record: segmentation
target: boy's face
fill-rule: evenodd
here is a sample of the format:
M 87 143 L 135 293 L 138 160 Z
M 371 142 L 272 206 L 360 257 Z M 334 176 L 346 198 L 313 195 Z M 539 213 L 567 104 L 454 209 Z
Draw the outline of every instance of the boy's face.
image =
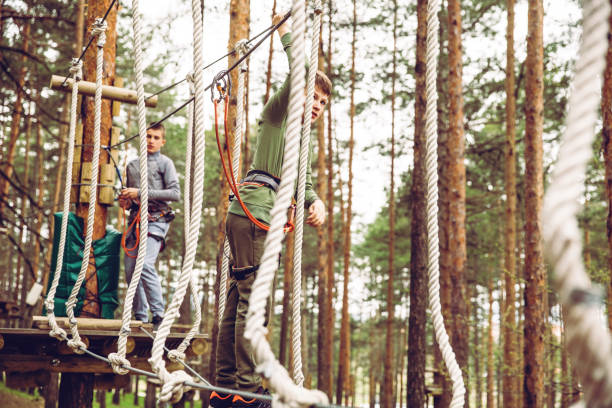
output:
M 147 151 L 149 154 L 154 153 L 159 151 L 166 141 L 163 135 L 162 129 L 148 129 L 147 132 Z
M 323 114 L 325 108 L 329 101 L 329 95 L 323 92 L 319 87 L 315 85 L 314 93 L 314 97 L 311 116 L 311 125 Z

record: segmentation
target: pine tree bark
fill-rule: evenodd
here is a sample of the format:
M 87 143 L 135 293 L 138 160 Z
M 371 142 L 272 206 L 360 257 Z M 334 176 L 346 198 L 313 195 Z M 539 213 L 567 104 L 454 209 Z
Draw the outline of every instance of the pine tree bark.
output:
M 463 127 L 462 66 L 461 33 L 461 12 L 459 0 L 448 0 L 448 7 L 449 53 L 448 57 L 449 75 L 449 137 L 447 142 L 449 155 L 448 160 L 448 173 L 450 193 L 449 197 L 449 249 L 451 260 L 450 278 L 452 295 L 451 299 L 450 310 L 452 317 L 449 324 L 453 326 L 449 335 L 454 349 L 459 367 L 466 370 L 468 359 L 468 349 L 469 327 L 466 320 L 467 315 L 466 290 L 466 242 L 465 219 L 465 196 L 466 174 L 464 159 L 465 146 Z M 469 392 L 466 392 L 465 406 L 469 406 Z
M 543 190 L 542 151 L 543 113 L 543 9 L 542 0 L 530 0 L 528 10 L 528 35 L 526 69 L 526 90 L 525 113 L 526 117 L 525 150 L 526 173 L 525 178 L 525 212 L 526 216 L 525 239 L 525 286 L 524 361 L 525 367 L 524 390 L 524 406 L 530 408 L 540 408 L 544 406 L 545 350 L 543 335 L 546 330 L 546 307 L 547 285 L 546 272 L 543 264 L 541 240 L 541 210 Z
M 515 18 L 514 7 L 515 0 L 507 0 L 507 26 L 506 39 L 507 43 L 506 60 L 506 77 L 505 81 L 506 101 L 506 126 L 505 167 L 504 178 L 506 195 L 505 212 L 504 282 L 505 292 L 505 298 L 503 314 L 504 363 L 503 368 L 503 405 L 509 407 L 518 406 L 516 374 L 520 371 L 517 362 L 516 325 L 515 291 L 516 279 L 516 210 L 517 206 L 515 141 L 516 115 L 514 56 L 514 22 Z
M 102 81 L 103 85 L 112 85 L 115 77 L 116 36 L 117 6 L 113 6 L 106 19 L 107 26 L 106 35 L 106 42 L 103 49 L 103 66 Z M 83 100 L 82 109 L 83 139 L 82 154 L 80 160 L 82 164 L 87 162 L 91 163 L 93 155 L 93 138 L 95 123 L 95 102 L 93 97 L 88 97 Z M 81 317 L 99 317 L 100 311 L 95 261 L 92 250 L 90 254 L 90 263 L 87 271 L 84 285 L 86 291 L 85 298 L 91 300 L 84 305 L 81 313 Z M 109 145 L 112 124 L 111 109 L 111 101 L 103 98 L 101 112 L 100 139 L 101 145 Z M 84 81 L 96 82 L 96 59 L 97 51 L 95 39 L 85 54 L 83 62 L 83 69 Z M 95 216 L 92 239 L 96 240 L 104 237 L 106 229 L 107 211 L 107 206 L 96 201 Z M 104 15 L 113 0 L 89 1 L 86 22 L 86 27 L 91 28 L 95 19 Z M 86 202 L 77 204 L 76 214 L 83 219 L 84 232 L 87 228 L 87 216 L 89 204 Z M 104 151 L 100 151 L 100 164 L 110 162 L 109 155 Z
M 395 230 L 395 185 L 394 181 L 395 151 L 395 106 L 396 62 L 397 38 L 397 16 L 398 10 L 397 1 L 393 0 L 394 13 L 393 22 L 393 47 L 391 107 L 391 162 L 389 196 L 389 206 L 388 263 L 387 294 L 387 315 L 385 345 L 384 364 L 384 372 L 382 385 L 381 408 L 391 408 L 393 404 L 394 386 L 394 381 L 393 374 L 394 370 L 393 363 L 393 336 L 394 304 L 393 294 L 394 276 L 394 248 L 395 244 L 394 240 Z
M 351 54 L 351 64 L 350 107 L 350 125 L 349 150 L 348 173 L 348 195 L 346 202 L 343 231 L 344 242 L 343 265 L 343 287 L 342 310 L 340 336 L 338 373 L 336 391 L 336 404 L 341 405 L 343 394 L 347 396 L 350 394 L 350 321 L 348 299 L 348 284 L 350 277 L 351 228 L 352 218 L 352 198 L 354 138 L 354 128 L 355 106 L 354 100 L 356 79 L 355 70 L 355 61 L 357 18 L 356 0 L 353 0 L 353 7 L 352 39 Z
M 609 270 L 612 271 L 612 44 L 610 42 L 606 56 L 606 65 L 602 90 L 602 100 L 601 104 L 602 114 L 602 141 L 604 156 L 606 187 L 606 192 L 608 208 L 606 234 L 607 232 L 608 248 L 609 252 L 608 257 Z M 612 279 L 609 279 L 607 294 L 608 305 L 612 305 Z M 607 310 L 608 316 L 608 325 L 612 331 L 612 307 L 608 306 Z M 609 33 L 609 37 L 612 38 L 612 24 Z M 612 22 L 612 15 L 609 20 Z
M 417 33 L 415 75 L 416 79 L 415 102 L 415 128 L 413 154 L 414 165 L 410 190 L 410 194 L 412 198 L 411 210 L 410 287 L 410 306 L 408 332 L 408 351 L 409 361 L 407 371 L 407 405 L 411 407 L 423 407 L 426 401 L 425 388 L 426 342 L 427 274 L 427 242 L 426 219 L 426 182 L 425 159 L 426 136 L 425 130 L 426 92 L 425 82 L 426 66 L 427 0 L 417 0 Z

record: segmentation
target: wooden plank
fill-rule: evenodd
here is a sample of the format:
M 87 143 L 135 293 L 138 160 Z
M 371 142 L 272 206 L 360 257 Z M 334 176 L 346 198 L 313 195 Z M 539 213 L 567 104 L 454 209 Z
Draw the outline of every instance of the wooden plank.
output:
M 47 370 L 51 372 L 74 373 L 113 373 L 112 367 L 108 363 L 86 355 L 74 355 L 57 357 L 51 356 L 42 356 L 32 355 L 15 354 L 11 355 L 2 355 L 0 358 L 0 370 L 4 371 L 19 372 L 25 372 L 41 370 Z M 140 358 L 128 358 L 132 367 L 149 371 L 152 369 L 145 356 Z
M 102 85 L 102 98 L 114 100 L 136 105 L 137 101 L 137 92 L 123 88 L 107 85 Z M 62 76 L 52 75 L 50 85 L 50 89 L 59 90 L 65 92 L 72 92 L 72 86 L 73 80 Z M 81 94 L 91 96 L 95 96 L 95 92 L 96 86 L 95 82 L 83 81 L 78 81 L 78 92 Z M 157 96 L 148 97 L 151 95 L 145 95 L 145 105 L 148 107 L 156 107 L 158 100 Z M 65 85 L 61 86 L 65 79 L 66 80 Z
M 103 390 L 107 391 L 111 390 L 115 388 L 127 388 L 130 384 L 130 375 L 105 374 L 95 375 L 94 385 L 94 389 L 99 390 Z
M 47 385 L 50 381 L 51 376 L 49 371 L 43 370 L 36 370 L 38 371 L 16 372 L 6 372 L 6 386 L 15 389 L 23 389 L 35 387 L 43 386 Z
M 111 108 L 112 113 L 111 113 L 113 117 L 119 116 L 120 114 L 120 102 L 118 101 L 112 101 L 112 110 Z M 116 76 L 114 80 L 114 86 L 118 88 L 123 88 L 124 84 L 124 78 L 122 77 Z M 111 144 L 113 144 L 112 141 Z
M 106 186 L 100 186 L 98 194 L 100 204 L 110 205 L 114 205 L 115 194 L 113 186 L 115 182 L 115 174 L 114 164 L 102 164 L 100 170 L 100 184 L 104 185 Z
M 88 330 L 120 330 L 122 326 L 122 320 L 116 319 L 106 319 L 84 318 L 76 318 L 78 327 L 79 329 Z M 45 316 L 33 316 L 33 326 L 40 329 L 49 330 L 48 318 Z M 63 328 L 69 328 L 68 319 L 67 317 L 57 317 L 56 320 L 59 326 Z M 130 328 L 132 329 L 140 327 L 144 324 L 140 321 L 136 320 L 130 320 Z

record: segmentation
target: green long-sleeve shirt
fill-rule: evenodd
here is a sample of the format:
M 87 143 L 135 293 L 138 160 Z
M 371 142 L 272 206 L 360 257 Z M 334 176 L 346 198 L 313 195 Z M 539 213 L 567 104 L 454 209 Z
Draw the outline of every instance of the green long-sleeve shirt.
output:
M 260 170 L 280 179 L 283 161 L 290 89 L 290 79 L 288 75 L 281 88 L 269 99 L 264 108 L 261 117 L 258 122 L 258 130 L 256 150 L 250 170 Z M 251 185 L 244 185 L 239 191 L 242 200 L 255 218 L 267 224 L 270 222 L 270 212 L 274 203 L 276 193 L 268 187 Z M 318 197 L 312 186 L 310 160 L 308 161 L 305 192 L 305 202 L 307 209 Z M 291 36 L 289 32 L 280 39 L 290 63 L 291 59 L 290 45 L 291 41 Z M 234 200 L 229 208 L 229 213 L 245 216 L 238 200 Z M 307 121 L 311 115 L 306 115 Z

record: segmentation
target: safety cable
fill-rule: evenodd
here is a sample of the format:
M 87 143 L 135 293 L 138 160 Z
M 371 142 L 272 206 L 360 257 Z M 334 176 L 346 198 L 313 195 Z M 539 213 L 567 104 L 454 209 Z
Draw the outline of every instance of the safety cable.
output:
M 81 62 L 86 52 L 91 45 L 93 41 L 96 36 L 91 35 L 87 45 L 86 46 L 83 50 L 77 61 Z M 106 19 L 111 10 L 116 2 L 116 0 L 113 0 L 110 5 L 107 9 L 101 21 L 103 23 Z M 69 77 L 65 77 L 64 80 L 60 86 L 61 87 L 63 87 L 66 83 Z

